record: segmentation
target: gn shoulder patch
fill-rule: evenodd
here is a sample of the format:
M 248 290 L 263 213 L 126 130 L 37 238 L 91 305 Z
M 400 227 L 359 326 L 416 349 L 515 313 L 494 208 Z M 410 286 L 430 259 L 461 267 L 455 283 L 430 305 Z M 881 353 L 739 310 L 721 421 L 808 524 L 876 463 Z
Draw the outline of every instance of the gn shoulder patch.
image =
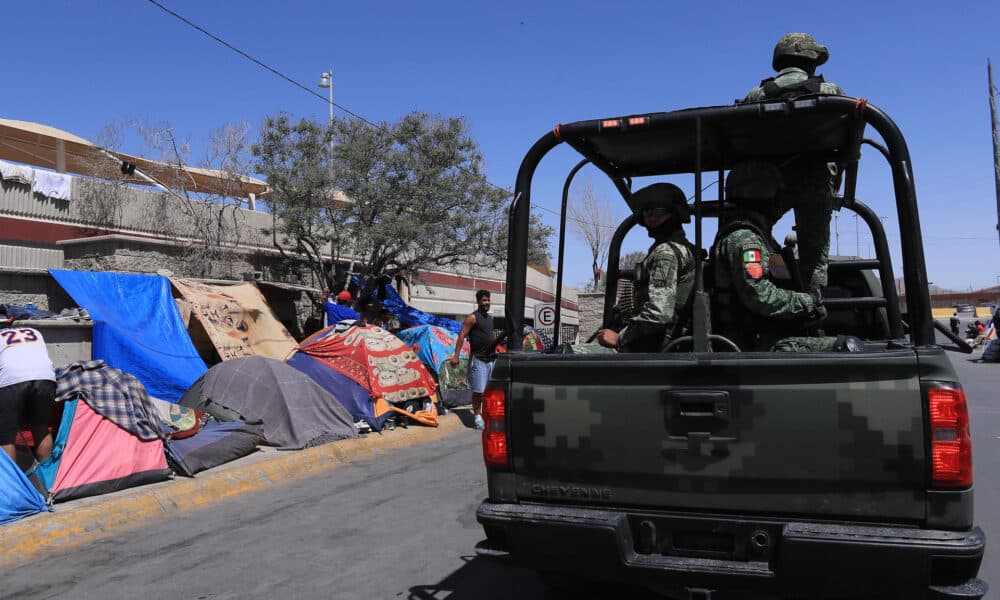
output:
M 764 274 L 762 263 L 762 253 L 759 247 L 748 245 L 743 245 L 741 256 L 745 272 L 752 280 L 761 279 Z

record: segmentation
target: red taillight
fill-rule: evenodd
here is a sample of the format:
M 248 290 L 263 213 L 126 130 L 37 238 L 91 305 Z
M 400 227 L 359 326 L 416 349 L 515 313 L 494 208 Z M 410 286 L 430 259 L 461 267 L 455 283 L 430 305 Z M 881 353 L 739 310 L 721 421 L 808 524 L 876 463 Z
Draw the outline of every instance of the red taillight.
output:
M 484 461 L 488 468 L 500 470 L 509 470 L 509 464 L 508 445 L 506 429 L 506 393 L 505 388 L 487 387 L 483 395 L 483 416 L 485 423 L 482 440 Z
M 966 398 L 963 390 L 959 387 L 937 385 L 927 388 L 930 420 L 931 443 L 932 481 L 934 487 L 969 487 L 973 481 L 972 446 Z

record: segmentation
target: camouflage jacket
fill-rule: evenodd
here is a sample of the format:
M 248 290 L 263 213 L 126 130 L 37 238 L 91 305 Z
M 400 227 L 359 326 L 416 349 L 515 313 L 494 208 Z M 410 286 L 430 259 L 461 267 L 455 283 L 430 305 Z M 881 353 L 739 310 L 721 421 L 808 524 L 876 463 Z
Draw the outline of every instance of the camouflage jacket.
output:
M 635 289 L 635 311 L 619 335 L 619 347 L 626 351 L 640 351 L 655 352 L 660 349 L 666 338 L 683 317 L 682 313 L 689 304 L 694 288 L 695 266 L 693 251 L 685 239 L 683 230 L 676 230 L 665 240 L 656 242 L 638 268 Z
M 779 87 L 790 87 L 803 81 L 809 78 L 808 72 L 795 67 L 791 67 L 780 70 L 774 80 Z M 762 86 L 757 86 L 751 90 L 743 100 L 744 103 L 753 102 L 759 102 L 765 99 L 765 94 Z M 820 85 L 820 92 L 824 94 L 839 95 L 845 95 L 843 90 L 837 84 L 830 82 L 825 82 Z
M 805 319 L 816 311 L 812 297 L 806 293 L 783 288 L 776 285 L 775 281 L 787 281 L 790 288 L 792 275 L 780 252 L 755 232 L 747 228 L 733 230 L 715 243 L 714 257 L 715 290 L 732 290 L 735 296 L 734 301 L 739 302 L 746 311 L 759 317 L 784 320 Z

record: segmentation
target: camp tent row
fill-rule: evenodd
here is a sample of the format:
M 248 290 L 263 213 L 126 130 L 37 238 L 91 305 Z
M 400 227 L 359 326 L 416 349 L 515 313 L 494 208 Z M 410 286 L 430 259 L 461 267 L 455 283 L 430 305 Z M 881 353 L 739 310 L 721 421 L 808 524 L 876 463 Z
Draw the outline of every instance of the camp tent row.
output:
M 253 283 L 219 287 L 192 280 L 149 275 L 53 270 L 52 274 L 80 307 L 87 308 L 94 321 L 93 359 L 59 369 L 59 401 L 54 412 L 55 449 L 51 458 L 32 469 L 30 481 L 5 455 L 0 459 L 0 524 L 47 509 L 45 504 L 107 493 L 168 478 L 175 472 L 189 476 L 253 452 L 260 443 L 295 450 L 357 436 L 357 421 L 379 432 L 391 415 L 399 414 L 428 425 L 437 425 L 437 375 L 454 347 L 455 333 L 435 325 L 421 325 L 405 335 L 416 347 L 378 327 L 352 322 L 337 323 L 296 344 Z M 210 369 L 202 356 L 214 356 L 221 361 Z

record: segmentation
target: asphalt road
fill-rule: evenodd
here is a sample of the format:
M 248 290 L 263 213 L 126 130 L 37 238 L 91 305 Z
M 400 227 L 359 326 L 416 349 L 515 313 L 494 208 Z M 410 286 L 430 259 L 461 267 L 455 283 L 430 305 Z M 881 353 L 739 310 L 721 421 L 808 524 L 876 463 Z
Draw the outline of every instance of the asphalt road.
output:
M 334 470 L 325 477 L 253 494 L 211 509 L 178 516 L 151 527 L 113 537 L 65 555 L 54 556 L 3 574 L 0 598 L 120 598 L 216 600 L 242 598 L 400 598 L 416 600 L 490 600 L 504 598 L 539 600 L 547 597 L 546 588 L 533 573 L 474 557 L 473 547 L 483 536 L 473 514 L 486 490 L 478 434 L 471 430 L 445 440 L 400 451 L 393 455 Z M 989 545 L 980 575 L 1000 574 L 1000 401 L 1000 364 L 971 363 L 969 355 L 951 354 L 967 391 L 972 417 L 975 454 L 977 522 L 986 530 Z M 622 597 L 621 590 L 593 590 L 593 598 Z M 1000 578 L 996 578 L 989 597 L 1000 598 Z
M 983 350 L 977 349 L 973 355 L 949 353 L 966 393 L 969 408 L 973 442 L 975 505 L 975 519 L 978 524 L 987 534 L 987 549 L 979 575 L 992 585 L 988 598 L 1000 599 L 1000 363 L 984 363 L 977 361 Z
M 330 471 L 326 477 L 252 494 L 207 510 L 188 513 L 152 526 L 100 541 L 85 549 L 46 559 L 2 574 L 0 598 L 36 599 L 69 598 L 220 600 L 250 598 L 299 598 L 454 600 L 468 599 L 545 598 L 544 587 L 531 572 L 501 567 L 474 556 L 473 547 L 484 535 L 475 520 L 475 509 L 486 493 L 478 431 L 470 430 L 441 441 L 401 450 L 395 454 Z

